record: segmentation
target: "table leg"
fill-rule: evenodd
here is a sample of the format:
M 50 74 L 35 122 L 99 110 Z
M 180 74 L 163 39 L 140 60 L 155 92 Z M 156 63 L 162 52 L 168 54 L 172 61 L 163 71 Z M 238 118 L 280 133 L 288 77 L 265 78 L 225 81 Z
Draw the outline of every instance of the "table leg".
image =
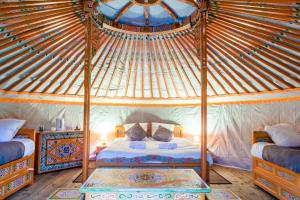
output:
M 206 199 L 206 195 L 205 194 L 201 194 L 200 199 L 201 200 L 205 200 Z

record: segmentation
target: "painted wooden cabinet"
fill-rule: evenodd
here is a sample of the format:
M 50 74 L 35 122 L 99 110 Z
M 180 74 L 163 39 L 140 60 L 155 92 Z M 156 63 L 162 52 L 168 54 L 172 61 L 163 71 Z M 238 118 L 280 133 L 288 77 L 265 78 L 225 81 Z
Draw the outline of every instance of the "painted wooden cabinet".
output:
M 128 200 L 204 200 L 206 194 L 211 192 L 211 188 L 203 181 L 193 169 L 168 169 L 146 168 L 97 168 L 90 176 L 80 189 L 80 193 L 84 193 L 86 200 L 119 200 L 121 199 Z
M 42 173 L 46 172 L 53 171 L 75 167 L 82 166 L 83 150 L 83 131 L 75 131 L 59 131 L 51 132 L 53 131 L 45 132 L 41 132 L 37 134 L 37 147 L 36 154 L 37 152 L 36 160 L 37 158 L 36 165 L 36 170 L 38 173 Z

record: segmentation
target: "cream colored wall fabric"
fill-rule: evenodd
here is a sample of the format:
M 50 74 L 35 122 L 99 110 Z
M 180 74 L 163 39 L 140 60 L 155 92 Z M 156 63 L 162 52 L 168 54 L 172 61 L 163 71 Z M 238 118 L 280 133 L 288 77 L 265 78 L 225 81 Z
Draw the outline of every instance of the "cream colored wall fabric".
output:
M 251 135 L 253 130 L 262 130 L 264 126 L 283 122 L 290 123 L 300 130 L 300 100 L 293 102 L 272 103 L 264 104 L 255 104 L 223 105 L 209 106 L 208 113 L 208 131 L 209 149 L 213 154 L 217 163 L 246 169 L 250 169 L 251 165 L 250 155 L 251 141 Z M 91 110 L 91 124 L 92 136 L 91 151 L 95 149 L 96 145 L 100 143 L 100 134 L 108 135 L 108 140 L 113 139 L 113 133 L 115 125 L 124 123 L 141 122 L 148 122 L 146 121 L 180 124 L 184 127 L 185 135 L 191 139 L 193 139 L 192 135 L 196 135 L 200 133 L 200 107 L 143 107 L 101 106 L 93 106 Z M 38 129 L 38 125 L 44 125 L 46 129 L 50 129 L 51 126 L 55 126 L 55 118 L 64 118 L 65 122 L 66 128 L 73 129 L 78 125 L 82 128 L 83 107 L 75 105 L 20 104 L 6 103 L 0 103 L 0 118 L 9 118 L 14 117 L 28 120 L 24 126 Z

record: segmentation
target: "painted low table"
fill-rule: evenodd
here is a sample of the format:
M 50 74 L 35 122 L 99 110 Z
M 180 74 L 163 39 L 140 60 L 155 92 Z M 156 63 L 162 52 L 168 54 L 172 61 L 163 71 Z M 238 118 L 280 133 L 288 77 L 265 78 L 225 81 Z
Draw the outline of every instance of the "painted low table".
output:
M 205 194 L 210 192 L 211 190 L 203 180 L 198 175 L 193 169 L 150 169 L 114 168 L 97 168 L 91 175 L 85 183 L 80 187 L 80 192 L 85 194 L 85 200 L 117 200 L 121 199 L 128 200 L 165 200 L 169 199 L 180 200 L 205 200 Z

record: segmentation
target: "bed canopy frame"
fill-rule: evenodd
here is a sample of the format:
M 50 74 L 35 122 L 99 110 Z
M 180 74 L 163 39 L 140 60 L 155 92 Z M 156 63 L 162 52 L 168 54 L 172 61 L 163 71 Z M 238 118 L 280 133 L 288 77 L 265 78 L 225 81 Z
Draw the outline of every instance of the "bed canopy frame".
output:
M 203 180 L 207 180 L 209 172 L 208 171 L 208 165 L 206 160 L 207 156 L 207 89 L 207 42 L 206 31 L 208 11 L 208 4 L 207 0 L 204 0 L 200 3 L 193 3 L 198 5 L 199 9 L 200 16 L 198 21 L 194 25 L 194 35 L 195 45 L 201 64 L 201 164 L 201 176 Z M 91 62 L 93 54 L 92 50 L 93 48 L 92 38 L 93 16 L 95 8 L 95 2 L 91 1 L 87 1 L 87 5 L 85 8 L 85 30 L 87 42 L 85 55 L 84 78 L 84 128 L 83 126 L 84 134 L 84 144 L 83 167 L 83 183 L 88 177 L 89 154 L 90 138 L 90 115 L 91 75 Z M 100 21 L 100 26 L 103 26 L 103 22 Z M 122 9 L 121 12 L 125 12 Z M 120 16 L 120 14 L 116 17 Z

